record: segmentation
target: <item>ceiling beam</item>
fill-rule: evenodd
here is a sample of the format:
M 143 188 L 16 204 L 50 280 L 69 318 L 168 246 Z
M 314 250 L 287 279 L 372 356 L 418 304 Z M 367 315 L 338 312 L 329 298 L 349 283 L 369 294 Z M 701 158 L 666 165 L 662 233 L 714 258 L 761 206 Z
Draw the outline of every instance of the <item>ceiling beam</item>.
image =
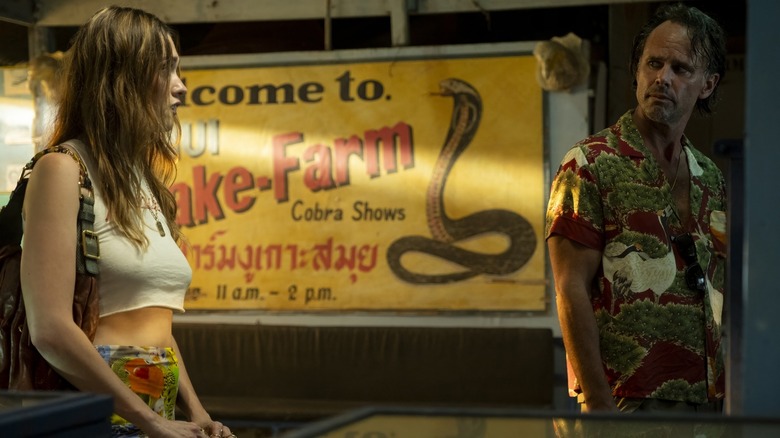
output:
M 3 0 L 0 4 L 0 20 L 28 26 L 33 25 L 35 21 L 34 16 L 34 7 L 33 0 Z

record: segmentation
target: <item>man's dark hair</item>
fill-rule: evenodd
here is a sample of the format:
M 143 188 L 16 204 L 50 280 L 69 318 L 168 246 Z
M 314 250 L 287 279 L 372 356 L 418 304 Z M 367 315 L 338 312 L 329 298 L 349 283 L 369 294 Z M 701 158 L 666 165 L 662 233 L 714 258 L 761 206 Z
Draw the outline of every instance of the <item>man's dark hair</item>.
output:
M 652 18 L 647 22 L 634 39 L 629 68 L 632 76 L 636 80 L 638 64 L 644 50 L 645 44 L 651 32 L 662 23 L 669 21 L 687 27 L 693 53 L 697 62 L 705 62 L 704 68 L 707 74 L 719 74 L 720 79 L 711 95 L 705 99 L 699 99 L 695 106 L 701 115 L 712 113 L 712 108 L 718 99 L 718 87 L 725 75 L 726 58 L 725 33 L 721 26 L 712 18 L 697 8 L 676 3 L 661 6 Z

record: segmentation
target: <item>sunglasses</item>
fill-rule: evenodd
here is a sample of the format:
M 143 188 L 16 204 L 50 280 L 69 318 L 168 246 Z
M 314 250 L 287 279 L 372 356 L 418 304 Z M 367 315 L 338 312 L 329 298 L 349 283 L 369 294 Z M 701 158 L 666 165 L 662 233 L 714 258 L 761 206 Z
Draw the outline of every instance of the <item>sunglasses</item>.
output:
M 695 244 L 690 233 L 686 233 L 681 235 L 672 237 L 672 240 L 682 257 L 686 265 L 684 277 L 687 285 L 690 289 L 706 292 L 706 278 L 703 270 L 698 262 Z

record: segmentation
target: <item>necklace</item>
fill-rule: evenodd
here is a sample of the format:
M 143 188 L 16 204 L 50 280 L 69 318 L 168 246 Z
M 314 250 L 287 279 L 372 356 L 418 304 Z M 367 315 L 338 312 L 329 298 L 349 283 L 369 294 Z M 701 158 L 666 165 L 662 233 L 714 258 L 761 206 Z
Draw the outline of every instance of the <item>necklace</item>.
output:
M 156 223 L 156 227 L 161 237 L 164 237 L 166 234 L 163 226 L 159 218 L 159 214 L 161 211 L 156 199 L 151 195 L 147 196 L 142 189 L 140 195 L 145 205 L 144 206 L 149 209 Z
M 680 166 L 682 158 L 682 155 L 684 151 L 684 147 L 683 149 L 682 145 L 678 154 L 678 162 L 675 168 L 675 173 L 672 184 L 670 190 L 671 191 L 673 191 L 676 185 L 678 179 Z

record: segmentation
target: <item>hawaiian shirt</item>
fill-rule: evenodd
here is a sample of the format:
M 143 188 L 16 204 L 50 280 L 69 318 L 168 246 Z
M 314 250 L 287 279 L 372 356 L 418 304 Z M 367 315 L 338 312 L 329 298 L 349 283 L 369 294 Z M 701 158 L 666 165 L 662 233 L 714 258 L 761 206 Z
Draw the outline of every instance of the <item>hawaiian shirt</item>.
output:
M 726 198 L 724 177 L 714 163 L 691 145 L 686 137 L 682 137 L 690 178 L 690 204 L 692 220 L 684 227 L 675 211 L 670 185 L 651 152 L 646 148 L 629 111 L 614 125 L 577 143 L 564 157 L 552 184 L 546 220 L 546 237 L 557 234 L 602 252 L 602 262 L 590 297 L 599 330 L 601 355 L 606 375 L 615 397 L 650 398 L 700 403 L 723 398 L 725 389 L 724 363 L 721 342 L 721 320 L 725 275 L 725 216 Z M 688 288 L 684 274 L 689 264 L 674 243 L 676 237 L 689 232 L 694 241 L 697 259 L 706 276 L 706 291 Z M 575 378 L 571 385 L 573 393 L 580 392 Z

